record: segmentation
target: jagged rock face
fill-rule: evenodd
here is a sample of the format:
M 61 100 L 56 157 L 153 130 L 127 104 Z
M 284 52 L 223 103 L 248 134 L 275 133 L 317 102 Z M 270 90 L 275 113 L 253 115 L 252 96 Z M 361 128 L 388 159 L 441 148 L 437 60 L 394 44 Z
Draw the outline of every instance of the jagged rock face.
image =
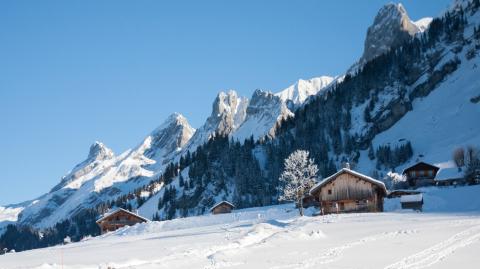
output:
M 248 99 L 244 97 L 239 97 L 235 91 L 231 90 L 226 93 L 221 91 L 217 96 L 212 107 L 212 112 L 204 125 L 197 130 L 185 148 L 184 153 L 188 150 L 192 152 L 199 146 L 206 142 L 215 134 L 229 135 L 237 129 L 242 124 L 246 117 L 246 110 L 249 103 Z
M 228 135 L 235 129 L 244 121 L 246 114 L 246 108 L 248 104 L 248 99 L 241 97 L 239 97 L 235 91 L 232 90 L 227 93 L 223 92 L 219 93 L 213 104 L 212 111 L 212 115 L 208 118 L 207 122 L 210 126 L 215 127 L 217 132 L 224 135 Z
M 89 152 L 88 159 L 101 160 L 110 159 L 114 157 L 114 154 L 112 150 L 106 147 L 103 143 L 96 141 L 95 143 L 91 145 Z
M 368 28 L 367 35 L 364 46 L 364 51 L 360 63 L 361 65 L 382 54 L 387 52 L 392 47 L 400 44 L 409 39 L 417 33 L 422 31 L 425 25 L 421 30 L 416 24 L 410 20 L 406 11 L 402 5 L 390 3 L 381 8 L 375 18 L 373 25 Z
M 283 119 L 293 116 L 293 114 L 287 106 L 287 103 L 278 96 L 270 92 L 260 90 L 256 90 L 253 95 L 246 112 L 247 114 L 246 118 L 242 125 L 238 128 L 232 136 L 242 142 L 252 136 L 256 140 L 266 135 L 273 136 L 276 124 Z
M 151 133 L 144 141 L 143 146 L 144 144 L 142 155 L 155 161 L 155 166 L 158 167 L 171 161 L 181 150 L 188 142 L 195 133 L 195 129 L 190 126 L 187 120 L 182 114 L 174 113 L 158 128 Z M 154 171 L 158 168 L 151 167 Z M 140 145 L 139 149 L 143 147 Z

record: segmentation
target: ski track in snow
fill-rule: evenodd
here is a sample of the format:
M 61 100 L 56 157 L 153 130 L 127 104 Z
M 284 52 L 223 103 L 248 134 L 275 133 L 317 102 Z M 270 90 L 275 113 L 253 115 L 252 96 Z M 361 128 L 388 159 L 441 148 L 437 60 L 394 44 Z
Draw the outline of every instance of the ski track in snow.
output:
M 398 230 L 396 231 L 388 232 L 384 232 L 376 235 L 370 236 L 365 237 L 342 245 L 328 249 L 320 253 L 318 257 L 311 258 L 297 263 L 278 266 L 271 267 L 271 269 L 301 268 L 316 268 L 317 266 L 334 262 L 341 258 L 345 250 L 364 245 L 368 243 L 383 239 L 414 234 L 418 232 L 415 230 Z
M 477 242 L 480 240 L 480 225 L 478 225 L 456 234 L 448 239 L 439 243 L 416 254 L 407 257 L 395 263 L 384 268 L 387 269 L 414 269 L 425 268 L 431 266 L 436 263 L 442 260 L 448 256 L 452 254 L 458 249 L 462 248 Z

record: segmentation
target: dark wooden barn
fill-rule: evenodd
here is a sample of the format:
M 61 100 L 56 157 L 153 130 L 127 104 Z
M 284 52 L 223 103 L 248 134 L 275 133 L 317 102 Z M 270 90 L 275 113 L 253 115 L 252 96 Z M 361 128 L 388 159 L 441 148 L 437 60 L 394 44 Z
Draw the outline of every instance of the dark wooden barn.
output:
M 404 195 L 400 197 L 400 201 L 402 209 L 412 209 L 418 211 L 422 211 L 423 205 L 423 196 L 420 192 L 419 194 L 416 194 Z
M 121 208 L 119 208 L 107 213 L 102 217 L 95 222 L 99 225 L 102 234 L 112 231 L 114 231 L 122 227 L 135 225 L 135 224 L 149 221 L 149 220 L 139 215 L 126 210 Z
M 406 178 L 408 182 L 411 187 L 418 187 L 425 186 L 434 185 L 435 181 L 435 177 L 437 173 L 440 168 L 436 166 L 423 162 L 419 162 L 405 169 L 402 173 Z
M 216 214 L 231 213 L 231 212 L 235 207 L 233 204 L 227 201 L 222 201 L 212 206 L 212 208 L 210 210 L 211 213 Z
M 347 168 L 344 168 L 317 184 L 310 190 L 310 194 L 318 201 L 322 214 L 349 212 L 379 212 L 383 211 L 383 200 L 387 193 L 384 183 L 375 179 L 354 171 Z

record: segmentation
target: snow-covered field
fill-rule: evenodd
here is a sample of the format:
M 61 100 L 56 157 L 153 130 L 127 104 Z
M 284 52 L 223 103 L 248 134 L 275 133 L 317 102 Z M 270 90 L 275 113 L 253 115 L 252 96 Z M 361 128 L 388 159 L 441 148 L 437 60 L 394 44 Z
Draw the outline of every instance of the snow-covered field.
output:
M 393 211 L 384 213 L 345 214 L 312 217 L 313 209 L 308 210 L 306 217 L 299 217 L 291 204 L 286 205 L 240 210 L 232 214 L 199 216 L 162 222 L 151 222 L 121 229 L 115 232 L 73 244 L 0 256 L 0 268 L 37 268 L 41 269 L 60 268 L 71 269 L 90 268 L 94 269 L 105 268 L 280 268 L 450 268 L 476 268 L 480 262 L 480 214 L 479 200 L 480 186 L 437 189 L 424 189 L 425 209 L 431 212 L 419 213 L 408 211 L 398 211 L 398 199 L 386 200 L 386 208 Z M 460 210 L 464 213 L 447 213 Z

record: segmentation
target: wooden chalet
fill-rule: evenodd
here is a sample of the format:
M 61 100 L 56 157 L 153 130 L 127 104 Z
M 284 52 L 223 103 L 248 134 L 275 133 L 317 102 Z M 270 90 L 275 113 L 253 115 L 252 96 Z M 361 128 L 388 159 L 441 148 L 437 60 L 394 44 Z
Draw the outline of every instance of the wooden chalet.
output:
M 214 205 L 210 210 L 211 213 L 214 214 L 218 214 L 231 213 L 231 212 L 235 207 L 233 204 L 227 201 L 221 201 Z
M 102 234 L 112 231 L 114 231 L 122 227 L 126 226 L 130 226 L 134 225 L 138 223 L 148 222 L 149 220 L 139 215 L 124 209 L 118 208 L 106 214 L 102 217 L 96 221 L 97 224 L 100 228 Z
M 423 196 L 420 192 L 419 194 L 416 194 L 404 195 L 400 197 L 400 201 L 402 209 L 412 209 L 418 211 L 422 211 L 423 203 Z
M 347 168 L 344 168 L 336 173 L 324 179 L 313 187 L 309 192 L 317 200 L 321 210 L 321 214 L 352 212 L 379 212 L 383 211 L 383 200 L 387 193 L 387 191 L 384 183 L 372 178 Z
M 440 168 L 436 166 L 423 162 L 419 162 L 403 170 L 402 174 L 406 177 L 407 181 L 411 187 L 418 187 L 425 186 L 434 185 L 434 179 L 437 173 Z

